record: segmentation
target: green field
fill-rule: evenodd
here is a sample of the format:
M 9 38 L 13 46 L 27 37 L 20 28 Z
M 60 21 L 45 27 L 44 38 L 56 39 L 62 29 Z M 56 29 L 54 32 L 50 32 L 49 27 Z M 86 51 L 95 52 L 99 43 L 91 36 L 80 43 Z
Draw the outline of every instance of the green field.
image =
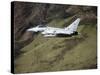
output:
M 79 35 L 71 37 L 56 37 L 48 38 L 42 37 L 44 36 L 40 34 L 36 35 L 34 40 L 29 44 L 20 50 L 22 51 L 22 52 L 19 57 L 15 61 L 15 73 L 19 73 L 38 72 L 55 71 L 70 70 L 88 69 L 96 68 L 97 62 L 97 40 L 96 25 L 87 24 L 87 25 L 82 24 L 84 25 L 79 25 L 78 29 Z M 68 22 L 70 18 L 68 19 L 60 19 L 54 20 L 49 23 L 48 22 L 48 26 L 60 27 L 64 27 Z

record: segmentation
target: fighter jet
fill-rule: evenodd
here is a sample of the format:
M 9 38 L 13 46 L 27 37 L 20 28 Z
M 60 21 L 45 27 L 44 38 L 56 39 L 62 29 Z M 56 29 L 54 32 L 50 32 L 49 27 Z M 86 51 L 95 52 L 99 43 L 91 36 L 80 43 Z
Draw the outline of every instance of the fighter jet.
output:
M 35 27 L 27 29 L 27 31 L 40 32 L 41 32 L 42 35 L 43 33 L 44 37 L 48 37 L 59 36 L 57 37 L 67 36 L 78 35 L 77 29 L 80 21 L 80 18 L 77 18 L 74 22 L 67 27 L 63 28 L 61 28 L 50 27 L 43 25 L 39 25 Z

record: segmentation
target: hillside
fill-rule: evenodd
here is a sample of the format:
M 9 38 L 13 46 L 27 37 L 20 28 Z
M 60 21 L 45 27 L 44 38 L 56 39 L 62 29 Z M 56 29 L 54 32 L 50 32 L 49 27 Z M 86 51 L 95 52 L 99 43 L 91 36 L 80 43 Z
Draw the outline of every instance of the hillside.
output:
M 97 35 L 96 30 L 97 26 L 96 19 L 97 21 L 96 9 L 97 11 L 96 7 L 84 6 L 63 5 L 38 4 L 26 3 L 21 2 L 23 3 L 15 3 L 15 7 L 17 14 L 13 15 L 15 16 L 15 39 L 15 73 L 20 73 L 39 72 L 54 71 L 71 70 L 88 69 L 97 68 L 97 39 Z M 70 37 L 60 37 L 44 38 L 43 35 L 39 34 L 35 34 L 32 32 L 26 32 L 27 29 L 36 25 L 41 24 L 45 24 L 49 26 L 55 27 L 59 27 L 61 28 L 66 27 L 71 23 L 78 17 L 82 18 L 81 19 L 81 23 L 79 24 L 78 31 L 80 34 L 76 36 Z M 21 7 L 23 8 L 19 9 L 17 9 Z M 24 20 L 21 18 L 25 18 Z M 27 13 L 25 12 L 28 11 Z M 26 15 L 29 14 L 31 15 Z M 25 21 L 24 23 L 22 22 Z
M 34 40 L 29 44 L 23 48 L 21 49 L 22 53 L 19 58 L 15 60 L 16 67 L 15 72 L 34 72 L 51 71 L 67 70 L 80 69 L 85 69 L 96 68 L 96 54 L 97 56 L 96 47 L 96 28 L 95 24 L 94 26 L 89 25 L 87 26 L 80 25 L 78 30 L 81 34 L 77 36 L 69 37 L 63 37 L 59 38 L 59 37 L 48 38 L 44 38 L 43 35 L 40 34 L 36 36 Z

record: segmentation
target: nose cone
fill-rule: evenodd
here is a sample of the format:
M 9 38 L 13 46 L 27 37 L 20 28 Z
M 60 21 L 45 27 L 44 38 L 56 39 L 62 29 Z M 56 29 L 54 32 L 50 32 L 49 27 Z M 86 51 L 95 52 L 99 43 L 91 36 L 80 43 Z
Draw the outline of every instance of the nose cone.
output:
M 29 28 L 31 29 L 27 29 L 27 31 L 31 31 L 36 32 L 39 30 L 36 28 Z
M 28 31 L 32 31 L 32 28 L 28 29 L 26 30 Z

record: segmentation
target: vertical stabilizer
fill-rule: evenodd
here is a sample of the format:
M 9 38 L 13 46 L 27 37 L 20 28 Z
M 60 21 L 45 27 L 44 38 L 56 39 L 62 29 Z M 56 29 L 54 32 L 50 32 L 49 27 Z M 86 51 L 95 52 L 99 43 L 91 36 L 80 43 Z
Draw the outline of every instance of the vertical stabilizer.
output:
M 71 33 L 76 31 L 80 21 L 80 18 L 77 18 L 74 22 L 64 29 L 70 31 Z

